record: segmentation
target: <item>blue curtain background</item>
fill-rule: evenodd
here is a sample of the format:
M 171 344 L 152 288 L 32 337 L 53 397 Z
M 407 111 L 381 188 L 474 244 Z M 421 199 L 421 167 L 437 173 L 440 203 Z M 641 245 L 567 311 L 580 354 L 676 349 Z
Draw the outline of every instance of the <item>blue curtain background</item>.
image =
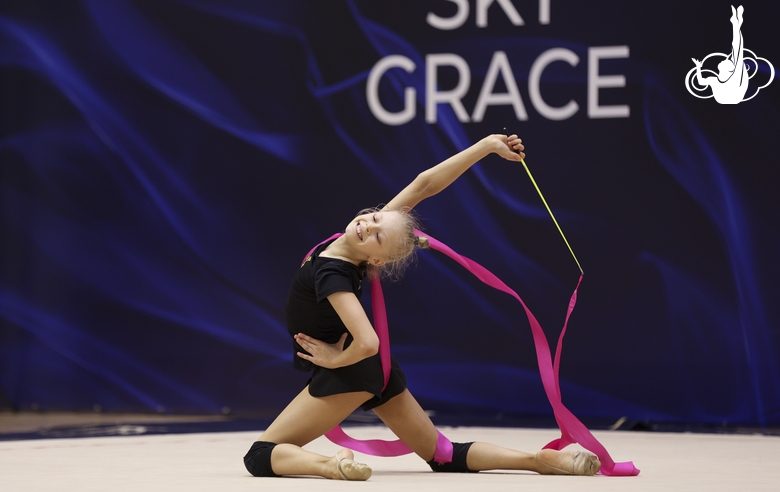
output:
M 304 386 L 307 375 L 294 371 L 283 311 L 290 280 L 308 248 L 344 227 L 358 209 L 386 202 L 423 170 L 506 125 L 524 139 L 528 162 L 586 272 L 566 341 L 561 372 L 563 401 L 579 417 L 715 424 L 780 425 L 779 265 L 777 139 L 780 126 L 780 85 L 776 80 L 749 101 L 729 106 L 691 96 L 683 83 L 694 58 L 731 50 L 728 1 L 551 2 L 550 24 L 539 24 L 537 1 L 513 1 L 526 24 L 514 27 L 496 4 L 490 7 L 487 28 L 476 27 L 474 7 L 462 28 L 442 32 L 424 22 L 428 11 L 451 17 L 457 7 L 446 1 L 251 1 L 247 0 L 63 1 L 5 0 L 0 6 L 0 388 L 6 402 L 23 409 L 196 412 L 222 411 L 272 416 Z M 406 371 L 410 388 L 425 408 L 443 413 L 526 415 L 548 414 L 526 318 L 516 301 L 479 283 L 447 258 L 424 251 L 401 282 L 385 286 L 394 353 Z M 418 206 L 427 231 L 496 273 L 525 299 L 554 344 L 579 273 L 522 168 L 490 155 L 442 193 Z M 482 122 L 461 123 L 448 105 L 439 105 L 437 123 L 425 123 L 425 55 L 451 52 L 467 60 L 473 80 L 462 104 L 471 114 L 494 51 L 506 52 L 529 118 L 519 122 L 510 106 L 489 106 Z M 377 60 L 397 53 L 415 61 L 416 71 L 391 70 L 383 77 L 379 96 L 389 111 L 400 111 L 404 87 L 417 89 L 417 116 L 404 125 L 388 126 L 374 118 L 366 102 L 366 79 Z M 587 117 L 588 48 L 628 45 L 629 58 L 601 61 L 601 74 L 624 74 L 626 87 L 600 90 L 601 104 L 628 104 L 630 117 L 593 119 Z M 780 3 L 745 3 L 744 45 L 780 68 Z M 549 121 L 533 108 L 528 95 L 528 71 L 539 54 L 559 46 L 579 56 L 580 64 L 552 63 L 542 77 L 542 97 L 553 107 L 575 100 L 581 109 L 568 120 Z M 456 86 L 454 69 L 440 69 L 443 89 Z M 770 77 L 764 66 L 755 79 Z

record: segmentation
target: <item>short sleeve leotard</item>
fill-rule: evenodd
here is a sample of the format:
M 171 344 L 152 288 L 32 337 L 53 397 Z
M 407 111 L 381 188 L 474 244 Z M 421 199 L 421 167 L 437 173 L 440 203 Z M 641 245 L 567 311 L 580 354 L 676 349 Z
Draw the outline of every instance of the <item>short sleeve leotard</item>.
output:
M 347 329 L 326 297 L 340 291 L 353 292 L 360 300 L 362 293 L 362 282 L 366 272 L 365 266 L 358 266 L 343 260 L 318 256 L 331 242 L 327 242 L 317 247 L 295 274 L 291 287 L 285 311 L 288 331 L 291 335 L 302 333 L 327 343 L 336 343 Z M 308 382 L 309 392 L 312 396 L 320 397 L 349 392 L 366 391 L 375 395 L 361 406 L 365 411 L 378 406 L 399 394 L 406 388 L 406 379 L 395 359 L 391 360 L 392 369 L 387 387 L 382 392 L 383 376 L 379 353 L 349 366 L 332 369 L 321 368 L 297 356 L 295 352 L 306 352 L 293 340 L 293 364 L 296 370 L 313 372 Z M 353 337 L 349 333 L 345 343 L 345 349 L 351 344 Z

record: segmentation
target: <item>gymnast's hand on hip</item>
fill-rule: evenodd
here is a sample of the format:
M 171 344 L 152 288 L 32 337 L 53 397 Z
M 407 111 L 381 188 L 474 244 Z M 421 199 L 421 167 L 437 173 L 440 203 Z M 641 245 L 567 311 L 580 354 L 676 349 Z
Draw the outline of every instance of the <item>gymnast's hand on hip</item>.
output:
M 301 333 L 294 335 L 295 340 L 308 354 L 301 352 L 297 352 L 297 356 L 309 361 L 318 366 L 331 369 L 339 366 L 333 364 L 334 359 L 342 353 L 344 349 L 344 344 L 347 337 L 347 332 L 342 335 L 338 342 L 333 344 L 329 344 Z

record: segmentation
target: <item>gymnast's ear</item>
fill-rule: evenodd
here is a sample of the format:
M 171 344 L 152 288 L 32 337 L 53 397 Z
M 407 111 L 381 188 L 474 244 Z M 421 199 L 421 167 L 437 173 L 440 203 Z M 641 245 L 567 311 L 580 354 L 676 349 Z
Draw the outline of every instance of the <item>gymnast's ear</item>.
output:
M 378 267 L 383 265 L 387 262 L 385 260 L 377 258 L 369 258 L 367 262 L 373 266 Z

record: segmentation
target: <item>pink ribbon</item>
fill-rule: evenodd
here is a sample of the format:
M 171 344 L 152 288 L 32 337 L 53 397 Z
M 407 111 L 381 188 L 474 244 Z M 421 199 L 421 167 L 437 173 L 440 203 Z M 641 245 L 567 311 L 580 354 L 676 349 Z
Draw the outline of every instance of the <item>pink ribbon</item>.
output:
M 423 235 L 428 238 L 430 247 L 448 256 L 460 264 L 484 283 L 513 297 L 522 305 L 531 327 L 542 383 L 560 429 L 562 436 L 543 447 L 560 450 L 573 443 L 577 443 L 597 455 L 601 463 L 600 473 L 609 476 L 635 476 L 641 472 L 630 462 L 615 463 L 606 449 L 574 415 L 562 403 L 559 381 L 560 360 L 563 341 L 570 316 L 576 304 L 577 292 L 583 278 L 582 274 L 570 300 L 562 330 L 557 344 L 554 365 L 552 360 L 549 344 L 539 323 L 519 295 L 490 271 L 467 257 L 460 255 L 443 243 L 419 231 L 414 231 L 418 235 Z M 332 442 L 366 454 L 378 456 L 399 456 L 413 452 L 402 441 L 357 440 L 350 437 L 338 426 L 324 435 Z M 380 342 L 379 350 L 384 379 L 383 391 L 386 386 L 390 376 L 390 356 L 389 333 L 384 299 L 379 279 L 371 280 L 375 330 Z M 438 430 L 438 437 L 434 460 L 441 463 L 450 462 L 452 458 L 452 443 Z M 343 234 L 337 233 L 314 247 L 307 257 L 320 245 Z
M 336 444 L 368 455 L 386 457 L 393 457 L 406 455 L 414 452 L 400 440 L 388 441 L 375 439 L 369 440 L 361 440 L 355 439 L 347 435 L 341 427 L 337 426 L 325 434 L 327 438 Z M 447 463 L 452 461 L 452 457 L 453 449 L 451 441 L 437 429 L 438 437 L 434 456 L 434 460 L 438 463 Z

